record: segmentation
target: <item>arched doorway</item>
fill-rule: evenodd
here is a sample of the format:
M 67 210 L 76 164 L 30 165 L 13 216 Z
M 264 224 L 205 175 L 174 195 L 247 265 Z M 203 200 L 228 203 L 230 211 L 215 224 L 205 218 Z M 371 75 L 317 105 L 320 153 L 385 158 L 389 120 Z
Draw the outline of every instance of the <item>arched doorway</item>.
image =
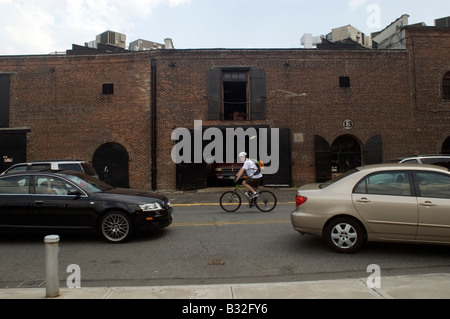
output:
M 333 143 L 331 147 L 332 173 L 335 174 L 340 174 L 362 165 L 362 155 L 361 146 L 357 139 L 350 135 L 342 135 L 336 139 Z
M 450 154 L 450 137 L 448 137 L 443 144 L 442 147 L 441 153 L 444 154 Z
M 124 147 L 117 143 L 107 143 L 100 146 L 94 153 L 93 162 L 94 169 L 98 172 L 99 178 L 104 181 L 115 187 L 129 188 L 129 158 L 128 153 Z
M 358 166 L 381 163 L 383 158 L 382 155 L 382 139 L 381 135 L 375 135 L 370 138 L 363 147 L 363 151 L 358 139 L 350 135 L 343 135 L 337 138 L 333 143 L 331 147 L 326 139 L 323 136 L 315 135 L 315 155 L 316 177 L 316 182 L 323 182 L 327 181 L 333 177 L 353 168 Z

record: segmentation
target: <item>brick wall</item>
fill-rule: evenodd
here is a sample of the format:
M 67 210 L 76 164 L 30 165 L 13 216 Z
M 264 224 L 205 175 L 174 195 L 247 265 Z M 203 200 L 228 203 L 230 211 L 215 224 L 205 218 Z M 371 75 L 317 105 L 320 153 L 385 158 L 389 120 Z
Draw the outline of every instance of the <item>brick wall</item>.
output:
M 193 128 L 194 120 L 205 120 L 207 112 L 206 87 L 205 75 L 207 70 L 216 66 L 252 66 L 265 70 L 267 87 L 267 121 L 251 121 L 254 125 L 265 124 L 275 128 L 289 127 L 292 133 L 303 133 L 304 142 L 292 143 L 292 167 L 294 184 L 301 184 L 315 180 L 315 167 L 314 138 L 316 134 L 323 136 L 331 145 L 336 138 L 344 134 L 354 135 L 363 145 L 372 135 L 383 134 L 383 150 L 386 158 L 397 156 L 411 152 L 411 145 L 405 141 L 405 136 L 411 136 L 412 120 L 410 92 L 408 82 L 408 64 L 406 52 L 362 51 L 271 50 L 183 50 L 166 52 L 158 57 L 158 106 L 162 119 L 170 118 L 170 124 L 160 131 L 159 139 L 163 141 L 170 139 L 171 128 L 178 127 Z M 339 76 L 350 76 L 351 88 L 339 88 Z M 354 129 L 347 131 L 343 129 L 342 122 L 347 118 L 352 119 L 355 125 Z M 170 149 L 174 145 L 169 143 L 163 146 L 165 158 L 161 158 L 162 162 L 169 162 Z M 286 98 L 282 90 L 299 94 L 306 93 L 305 97 Z M 168 165 L 165 178 L 169 182 L 175 173 L 173 166 Z M 206 121 L 203 125 L 223 125 L 236 123 Z M 170 61 L 176 61 L 176 68 L 169 67 Z
M 10 127 L 29 127 L 27 160 L 62 158 L 74 158 L 92 161 L 95 150 L 104 143 L 113 142 L 121 144 L 128 152 L 130 157 L 129 170 L 131 184 L 148 188 L 150 179 L 149 151 L 150 147 L 150 61 L 147 55 L 135 54 L 131 55 L 67 56 L 62 57 L 48 56 L 0 57 L 0 71 L 14 73 L 11 77 L 11 104 Z M 114 95 L 103 95 L 102 88 L 103 83 L 114 83 Z
M 442 93 L 442 81 L 445 74 L 450 71 L 450 28 L 417 28 L 411 27 L 407 29 L 407 35 L 410 66 L 410 83 L 413 100 L 413 110 L 415 138 L 415 144 L 418 152 L 423 153 L 439 153 L 444 142 L 450 135 L 450 101 L 444 101 Z
M 203 125 L 267 125 L 273 128 L 288 128 L 301 139 L 292 142 L 292 177 L 294 186 L 315 181 L 315 135 L 321 135 L 330 145 L 339 137 L 349 133 L 363 146 L 374 135 L 381 134 L 383 160 L 414 153 L 436 153 L 450 134 L 449 121 L 449 103 L 442 100 L 440 89 L 443 75 L 450 70 L 450 33 L 448 29 L 424 28 L 407 28 L 408 50 L 394 51 L 361 50 L 353 51 L 327 51 L 296 49 L 244 50 L 165 50 L 139 53 L 87 56 L 42 56 L 0 57 L 0 72 L 11 73 L 11 103 L 10 126 L 31 128 L 28 138 L 28 160 L 70 157 L 91 160 L 96 149 L 106 142 L 120 143 L 129 152 L 130 186 L 149 189 L 151 184 L 151 60 L 155 59 L 157 68 L 157 90 L 156 94 L 157 120 L 157 189 L 174 189 L 176 184 L 176 167 L 170 156 L 175 142 L 171 140 L 171 132 L 178 127 L 193 129 L 194 120 L 203 120 Z M 217 66 L 249 66 L 265 70 L 266 77 L 267 118 L 263 121 L 235 122 L 207 121 L 206 71 Z M 114 95 L 102 95 L 102 83 L 114 83 Z M 339 88 L 339 76 L 348 76 L 352 85 L 348 88 Z M 345 130 L 342 125 L 344 119 L 351 119 L 354 124 L 353 130 Z M 307 95 L 303 97 L 286 98 L 284 91 Z

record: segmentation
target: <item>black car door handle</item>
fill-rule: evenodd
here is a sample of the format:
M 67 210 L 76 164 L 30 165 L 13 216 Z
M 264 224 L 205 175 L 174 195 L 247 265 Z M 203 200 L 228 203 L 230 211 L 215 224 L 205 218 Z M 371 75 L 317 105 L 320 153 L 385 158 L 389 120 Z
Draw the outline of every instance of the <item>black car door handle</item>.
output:
M 43 205 L 44 201 L 43 203 L 43 200 L 36 200 L 34 203 L 37 205 Z

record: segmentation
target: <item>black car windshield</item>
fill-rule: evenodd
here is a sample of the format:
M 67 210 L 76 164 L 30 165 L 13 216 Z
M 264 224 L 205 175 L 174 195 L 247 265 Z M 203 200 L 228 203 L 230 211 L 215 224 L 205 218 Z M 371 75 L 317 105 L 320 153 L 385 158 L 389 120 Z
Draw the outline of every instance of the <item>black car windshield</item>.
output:
M 358 171 L 356 168 L 339 175 L 332 179 L 324 183 L 320 184 L 320 186 L 318 186 L 322 189 L 327 187 L 350 175 Z
M 87 192 L 93 193 L 97 193 L 102 192 L 113 189 L 113 187 L 102 181 L 87 175 L 67 175 L 66 177 L 75 184 L 82 189 Z

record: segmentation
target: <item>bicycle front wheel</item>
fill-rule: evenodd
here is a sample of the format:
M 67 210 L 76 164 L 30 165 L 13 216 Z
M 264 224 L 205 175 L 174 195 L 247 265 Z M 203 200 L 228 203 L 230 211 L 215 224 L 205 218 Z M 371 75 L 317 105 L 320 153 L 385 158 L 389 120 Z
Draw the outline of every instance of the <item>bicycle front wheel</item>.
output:
M 261 191 L 259 196 L 256 199 L 256 206 L 260 211 L 265 212 L 269 212 L 273 210 L 276 206 L 277 202 L 277 198 L 276 197 L 272 192 L 268 191 Z
M 230 212 L 234 212 L 240 208 L 241 204 L 241 198 L 239 194 L 233 191 L 228 191 L 224 193 L 223 193 L 220 199 L 220 205 L 225 211 Z

